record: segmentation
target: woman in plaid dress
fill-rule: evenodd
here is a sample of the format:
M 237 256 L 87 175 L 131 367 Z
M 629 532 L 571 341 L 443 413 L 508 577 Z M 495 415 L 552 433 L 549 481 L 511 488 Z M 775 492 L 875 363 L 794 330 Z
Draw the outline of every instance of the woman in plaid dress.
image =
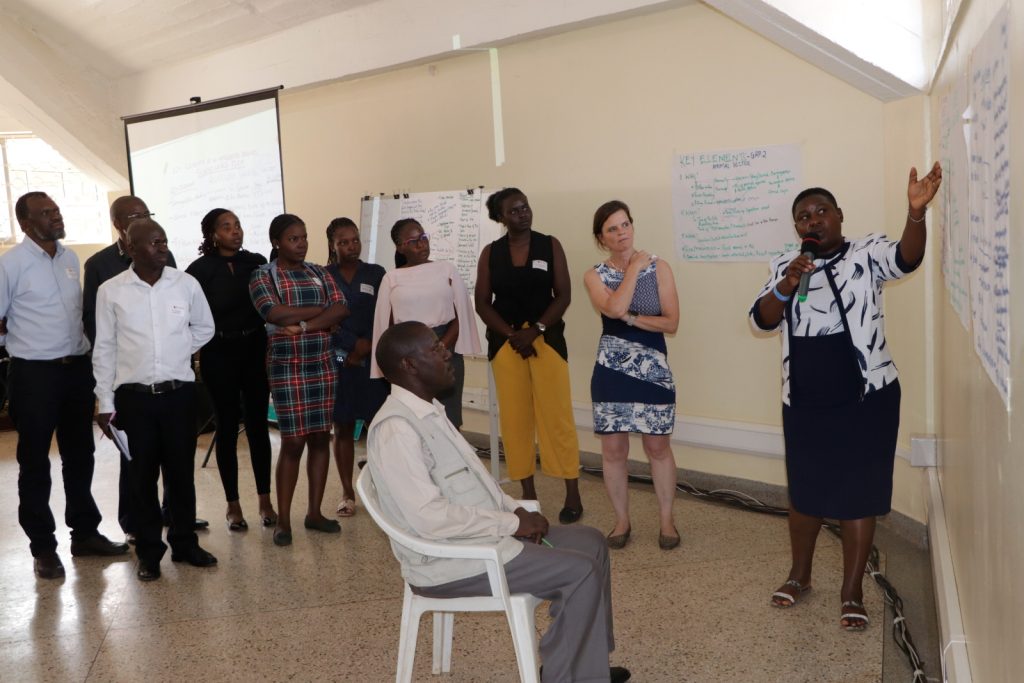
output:
M 281 446 L 276 473 L 276 482 L 279 516 L 273 539 L 276 545 L 286 546 L 292 543 L 290 508 L 299 473 L 302 451 L 308 445 L 309 500 L 304 526 L 308 529 L 330 533 L 340 532 L 339 522 L 324 517 L 320 510 L 329 467 L 329 450 L 336 376 L 331 356 L 330 331 L 349 314 L 344 298 L 333 279 L 319 266 L 304 262 L 308 247 L 306 227 L 302 219 L 290 214 L 281 214 L 272 221 L 269 231 L 270 240 L 277 253 L 277 258 L 254 272 L 250 281 L 250 294 L 254 305 L 268 324 L 267 372 L 281 436 Z

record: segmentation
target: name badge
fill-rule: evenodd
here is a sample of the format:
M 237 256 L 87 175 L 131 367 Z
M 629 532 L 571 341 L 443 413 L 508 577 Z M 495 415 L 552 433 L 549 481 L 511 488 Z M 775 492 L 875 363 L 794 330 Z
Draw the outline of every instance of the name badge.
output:
M 76 269 L 69 266 L 66 270 L 66 275 L 68 279 L 78 279 L 78 274 Z
M 546 271 L 548 270 L 548 264 L 546 261 L 537 259 L 539 260 L 533 260 L 532 267 L 535 269 Z
M 183 304 L 177 303 L 172 303 L 170 306 L 170 313 L 175 316 L 179 317 L 184 316 L 186 312 L 186 308 Z
M 360 292 L 366 294 L 373 296 L 375 292 L 375 288 L 371 285 L 367 283 L 361 283 L 360 286 Z

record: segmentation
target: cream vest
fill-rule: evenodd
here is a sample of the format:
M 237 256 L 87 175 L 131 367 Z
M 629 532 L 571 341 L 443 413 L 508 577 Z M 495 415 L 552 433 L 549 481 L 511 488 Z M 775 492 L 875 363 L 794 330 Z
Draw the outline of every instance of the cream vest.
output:
M 460 443 L 446 430 L 439 429 L 428 420 L 421 420 L 400 400 L 389 396 L 371 424 L 368 434 L 368 453 L 379 453 L 375 443 L 377 429 L 385 420 L 404 419 L 420 436 L 431 478 L 446 499 L 457 505 L 501 511 L 501 492 L 497 484 L 481 465 L 464 440 Z M 392 541 L 391 546 L 394 554 L 400 563 L 403 577 L 409 584 L 416 586 L 434 586 L 484 573 L 486 569 L 483 561 L 428 557 L 418 554 Z M 416 535 L 396 505 L 386 483 L 375 465 L 375 457 L 370 456 L 367 463 L 377 489 L 381 507 L 390 520 L 407 533 Z M 495 545 L 503 562 L 507 563 L 522 551 L 522 543 L 509 536 L 492 535 L 468 539 L 453 539 L 447 542 L 454 544 Z M 386 453 L 376 457 L 387 457 Z

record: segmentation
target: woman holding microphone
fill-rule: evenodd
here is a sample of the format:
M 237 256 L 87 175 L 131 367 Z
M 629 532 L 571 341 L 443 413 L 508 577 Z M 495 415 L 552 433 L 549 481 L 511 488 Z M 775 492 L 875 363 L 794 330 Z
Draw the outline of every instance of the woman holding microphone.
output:
M 810 587 L 814 545 L 824 517 L 840 520 L 844 573 L 841 591 L 841 628 L 862 632 L 869 623 L 862 596 L 862 578 L 873 540 L 877 516 L 890 512 L 894 458 L 899 424 L 900 392 L 898 374 L 885 340 L 882 284 L 914 271 L 923 259 L 926 244 L 925 209 L 941 184 L 942 170 L 937 162 L 923 179 L 911 168 L 907 190 L 908 210 L 900 241 L 894 242 L 877 233 L 847 241 L 842 232 L 844 215 L 831 191 L 812 187 L 799 193 L 791 206 L 796 232 L 806 244 L 818 245 L 813 260 L 802 250 L 779 255 L 770 263 L 771 275 L 749 311 L 752 322 L 761 330 L 782 330 L 783 424 L 790 503 L 789 522 L 792 564 L 788 578 L 771 597 L 773 606 L 791 608 Z M 809 277 L 806 301 L 795 295 L 803 276 Z

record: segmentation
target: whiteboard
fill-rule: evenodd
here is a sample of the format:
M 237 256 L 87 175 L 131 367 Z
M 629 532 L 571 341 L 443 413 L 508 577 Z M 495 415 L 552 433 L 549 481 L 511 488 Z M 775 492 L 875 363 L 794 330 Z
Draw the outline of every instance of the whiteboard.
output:
M 370 237 L 363 240 L 362 260 L 382 265 L 387 271 L 394 268 L 394 246 L 390 234 L 391 227 L 400 219 L 409 218 L 416 220 L 430 237 L 431 261 L 447 260 L 453 262 L 472 296 L 475 288 L 479 255 L 483 248 L 501 236 L 503 231 L 502 225 L 491 220 L 487 214 L 486 200 L 494 192 L 481 188 L 460 190 L 365 197 L 361 204 L 361 230 Z M 477 316 L 476 323 L 481 342 L 486 350 L 485 324 Z
M 153 118 L 141 114 L 139 122 L 126 118 L 126 134 L 133 194 L 145 201 L 154 218 L 166 231 L 170 248 L 180 269 L 184 269 L 198 257 L 198 247 L 202 240 L 200 224 L 205 213 L 216 207 L 228 208 L 237 215 L 245 232 L 244 245 L 247 250 L 268 256 L 270 249 L 268 227 L 273 218 L 284 211 L 284 204 L 276 97 L 271 97 L 213 109 Z

